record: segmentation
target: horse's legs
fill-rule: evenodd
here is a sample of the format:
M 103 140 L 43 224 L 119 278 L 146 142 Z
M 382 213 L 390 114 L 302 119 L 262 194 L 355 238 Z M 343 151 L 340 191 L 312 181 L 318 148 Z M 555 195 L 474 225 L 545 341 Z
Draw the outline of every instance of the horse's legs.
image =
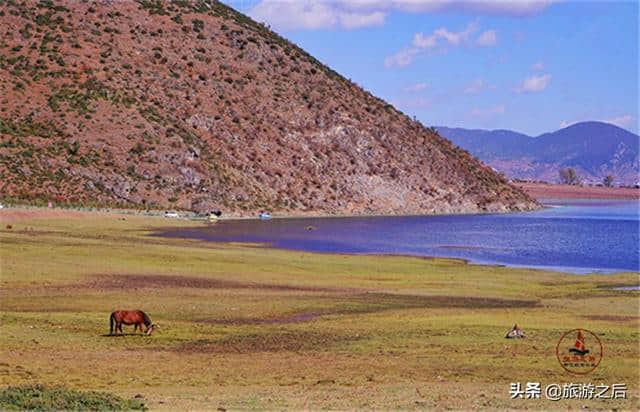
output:
M 122 328 L 122 323 L 118 323 L 117 326 L 118 331 L 119 329 L 120 334 L 124 334 Z
M 134 325 L 134 333 L 136 333 L 139 326 L 138 322 L 137 324 L 136 322 Z

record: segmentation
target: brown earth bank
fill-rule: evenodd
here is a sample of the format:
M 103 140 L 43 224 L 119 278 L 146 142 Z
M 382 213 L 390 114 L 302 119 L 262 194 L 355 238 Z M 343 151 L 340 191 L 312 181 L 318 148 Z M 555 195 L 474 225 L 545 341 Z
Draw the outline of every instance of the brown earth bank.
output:
M 518 182 L 516 185 L 537 200 L 546 199 L 608 199 L 631 200 L 640 200 L 640 188 L 634 188 L 580 186 L 540 183 L 524 183 Z
M 120 207 L 165 208 L 199 211 L 223 210 L 226 214 L 251 215 L 264 208 L 285 214 L 314 213 L 334 215 L 357 214 L 410 214 L 529 210 L 539 206 L 529 196 L 460 148 L 339 74 L 266 27 L 216 1 L 20 1 L 8 0 L 0 3 L 0 200 Z
M 0 211 L 0 223 L 11 223 L 23 221 L 31 221 L 35 219 L 65 218 L 68 219 L 91 219 L 102 218 L 106 215 L 101 212 L 88 212 L 60 209 L 46 209 L 42 208 L 36 209 L 10 208 L 6 208 L 1 210 Z

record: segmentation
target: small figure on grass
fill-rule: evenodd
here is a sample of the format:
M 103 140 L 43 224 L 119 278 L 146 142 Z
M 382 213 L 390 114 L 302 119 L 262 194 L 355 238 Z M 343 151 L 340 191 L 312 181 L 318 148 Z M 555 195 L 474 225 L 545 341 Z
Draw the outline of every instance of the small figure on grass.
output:
M 524 331 L 515 324 L 511 330 L 505 335 L 505 338 L 510 339 L 515 339 L 526 338 L 526 335 Z

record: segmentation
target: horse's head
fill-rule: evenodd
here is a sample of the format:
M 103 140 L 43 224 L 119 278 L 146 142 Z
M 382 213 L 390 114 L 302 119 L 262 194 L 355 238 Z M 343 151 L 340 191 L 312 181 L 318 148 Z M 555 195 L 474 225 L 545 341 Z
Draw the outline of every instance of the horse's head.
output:
M 147 329 L 145 333 L 146 335 L 150 335 L 152 334 L 154 330 L 159 328 L 159 325 L 157 324 L 151 324 Z

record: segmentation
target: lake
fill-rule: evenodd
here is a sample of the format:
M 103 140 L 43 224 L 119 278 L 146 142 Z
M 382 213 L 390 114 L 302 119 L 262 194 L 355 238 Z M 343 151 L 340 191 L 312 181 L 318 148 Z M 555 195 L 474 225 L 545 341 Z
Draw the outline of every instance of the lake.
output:
M 558 201 L 549 200 L 544 203 L 548 208 L 535 212 L 503 214 L 427 216 L 315 218 L 292 218 L 266 220 L 228 220 L 205 228 L 174 229 L 163 232 L 160 236 L 194 238 L 208 241 L 264 243 L 272 247 L 315 252 L 361 254 L 391 254 L 463 258 L 474 263 L 550 269 L 573 273 L 640 271 L 639 236 L 639 201 L 584 200 Z

